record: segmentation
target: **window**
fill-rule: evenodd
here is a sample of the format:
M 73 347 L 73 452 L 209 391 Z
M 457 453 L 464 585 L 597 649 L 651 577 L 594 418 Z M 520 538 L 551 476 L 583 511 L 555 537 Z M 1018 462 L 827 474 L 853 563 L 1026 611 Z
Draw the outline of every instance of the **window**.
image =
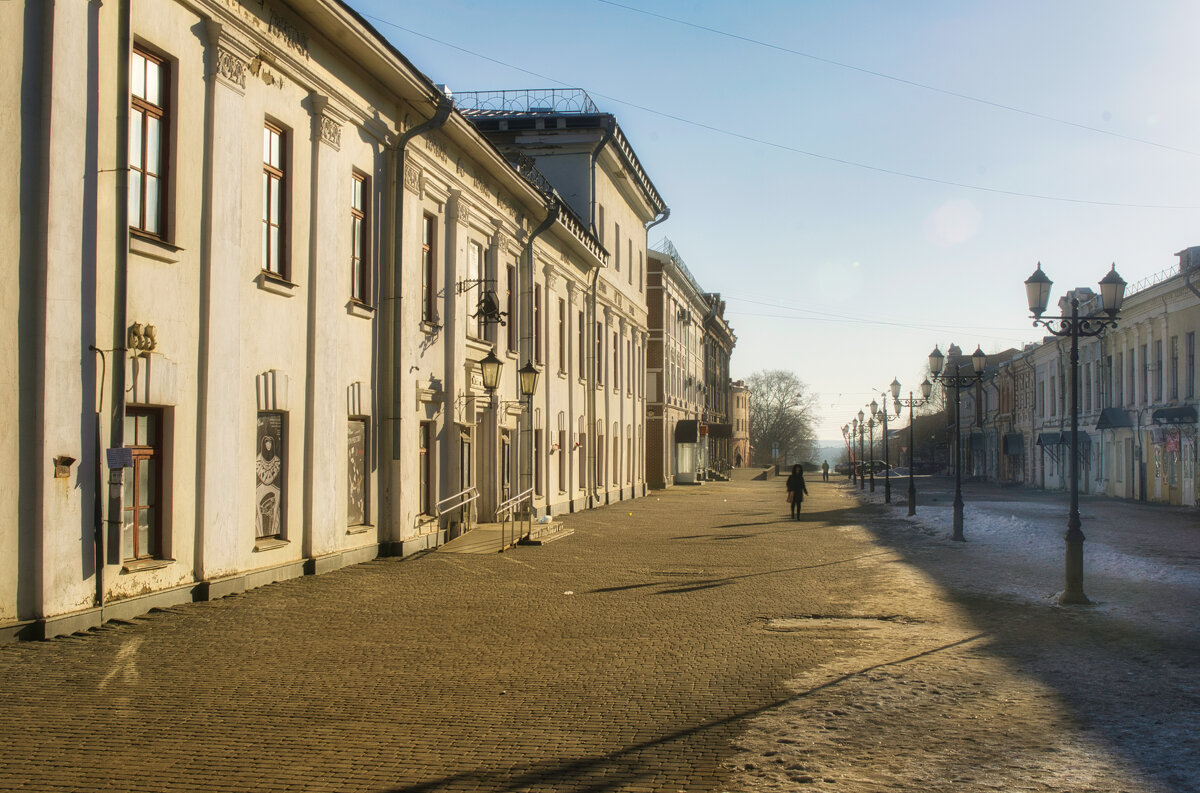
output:
M 644 292 L 644 270 L 643 253 L 639 249 L 638 258 L 638 288 L 639 292 Z
M 612 372 L 613 370 L 612 385 L 614 391 L 619 391 L 620 371 L 621 373 L 620 362 L 620 345 L 618 333 L 614 332 L 612 335 Z
M 286 252 L 286 231 L 285 134 L 282 128 L 268 122 L 264 127 L 263 148 L 263 198 L 262 221 L 262 270 L 283 278 L 288 278 Z
M 621 239 L 620 234 L 620 224 L 614 224 L 614 256 L 615 272 L 621 272 L 621 248 L 620 243 Z
M 130 78 L 129 174 L 128 189 L 128 222 L 131 229 L 159 237 L 165 235 L 165 191 L 168 132 L 167 102 L 168 70 L 164 60 L 142 49 L 135 47 L 132 54 Z
M 632 237 L 627 239 L 627 283 L 632 285 L 633 281 L 633 267 L 632 258 L 633 254 L 632 241 Z
M 1170 384 L 1170 398 L 1176 401 L 1179 397 L 1179 362 L 1178 358 L 1179 352 L 1178 337 L 1174 336 L 1170 338 L 1170 370 L 1169 374 Z
M 539 365 L 543 363 L 543 357 L 542 353 L 543 341 L 542 315 L 541 311 L 542 303 L 542 289 L 541 285 L 535 285 L 533 299 L 533 337 L 534 359 L 535 363 Z
M 472 285 L 473 289 L 468 291 L 468 294 L 480 295 L 485 286 L 479 282 L 483 277 L 483 248 L 481 244 L 475 241 L 468 241 L 467 266 L 465 279 L 468 284 Z M 468 336 L 478 339 L 483 338 L 485 330 L 482 314 L 477 309 L 473 312 L 476 316 L 471 316 L 471 310 L 466 314 Z
M 558 303 L 558 371 L 564 374 L 567 370 L 567 363 L 568 347 L 566 335 L 566 331 L 567 313 L 565 300 L 559 298 Z
M 567 461 L 568 451 L 566 438 L 567 434 L 565 428 L 558 431 L 557 449 L 555 453 L 558 455 L 558 493 L 564 493 L 567 491 Z
M 627 367 L 626 390 L 626 394 L 632 394 L 632 386 L 634 378 L 633 353 L 632 339 L 626 341 L 626 359 Z
M 1185 366 L 1185 374 L 1186 378 L 1185 387 L 1185 394 L 1187 398 L 1191 398 L 1195 396 L 1195 332 L 1189 332 L 1185 338 L 1185 353 L 1186 357 Z
M 543 431 L 541 428 L 534 430 L 533 436 L 534 480 L 533 485 L 535 495 L 542 496 L 544 491 L 543 484 L 543 452 Z
M 162 466 L 161 443 L 161 413 L 155 410 L 128 408 L 124 422 L 125 444 L 132 452 L 133 468 L 124 473 L 122 552 L 124 562 L 162 557 L 162 552 L 161 477 Z
M 1154 355 L 1154 361 L 1153 370 L 1155 375 L 1153 380 L 1154 384 L 1153 392 L 1155 402 L 1161 402 L 1163 397 L 1163 341 L 1160 339 L 1154 341 L 1153 345 Z
M 1140 352 L 1141 356 L 1141 375 L 1140 390 L 1141 402 L 1144 404 L 1149 402 L 1149 357 L 1148 353 L 1149 345 L 1147 344 L 1141 346 Z
M 578 489 L 585 489 L 587 481 L 587 433 L 580 430 L 578 440 L 578 474 L 579 478 L 578 485 Z
M 577 370 L 581 378 L 586 377 L 586 324 L 585 311 L 579 310 L 577 317 L 577 341 L 578 353 Z
M 1121 407 L 1125 404 L 1124 363 L 1124 353 L 1122 351 L 1117 353 L 1116 364 L 1114 368 L 1115 384 L 1114 390 L 1115 406 Z
M 280 413 L 259 412 L 257 418 L 257 445 L 255 470 L 256 482 L 256 539 L 284 537 L 284 508 L 286 495 L 285 436 L 284 416 Z
M 348 487 L 347 492 L 348 496 L 347 517 L 349 527 L 369 524 L 367 462 L 367 421 L 363 419 L 349 419 L 348 424 Z
M 514 265 L 508 265 L 506 269 L 506 298 L 507 324 L 507 349 L 511 352 L 515 352 L 517 348 L 517 328 L 516 293 L 516 269 Z
M 1084 365 L 1084 383 L 1083 390 L 1085 403 L 1084 408 L 1084 412 L 1090 412 L 1092 408 L 1092 364 L 1088 363 Z
M 1136 378 L 1136 366 L 1135 349 L 1131 349 L 1128 356 L 1127 367 L 1128 374 L 1127 381 L 1128 395 L 1127 404 L 1132 406 L 1136 404 L 1135 396 Z
M 363 304 L 370 302 L 368 279 L 368 243 L 367 202 L 369 181 L 367 177 L 356 172 L 352 176 L 351 215 L 351 298 Z
M 1050 407 L 1050 415 L 1053 416 L 1057 414 L 1056 380 L 1056 378 L 1052 376 L 1049 381 Z
M 606 366 L 606 362 L 604 358 L 603 329 L 602 323 L 596 322 L 596 356 L 595 360 L 596 372 L 595 382 L 597 386 L 603 385 Z
M 437 276 L 436 257 L 436 220 L 432 215 L 424 214 L 423 219 L 422 254 L 422 322 L 433 324 L 437 324 L 436 297 L 436 280 Z
M 614 422 L 612 436 L 612 478 L 611 483 L 614 485 L 619 485 L 621 480 L 620 474 L 621 468 L 621 449 L 619 433 L 619 427 Z
M 432 443 L 434 435 L 433 421 L 422 421 L 419 425 L 418 439 L 419 447 L 419 510 L 421 515 L 433 515 L 433 504 L 432 489 L 434 480 L 433 473 L 433 464 Z

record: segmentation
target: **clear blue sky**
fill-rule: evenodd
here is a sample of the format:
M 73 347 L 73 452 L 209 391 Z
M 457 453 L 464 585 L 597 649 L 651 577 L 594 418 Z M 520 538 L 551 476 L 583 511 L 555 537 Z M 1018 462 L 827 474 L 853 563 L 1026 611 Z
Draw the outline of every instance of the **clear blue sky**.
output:
M 1039 261 L 1060 290 L 1096 284 L 1112 262 L 1130 284 L 1176 263 L 1173 253 L 1200 242 L 1200 89 L 1194 52 L 1200 28 L 1200 3 L 1190 0 L 1145 3 L 1068 0 L 1049 2 L 742 2 L 634 0 L 527 0 L 522 2 L 349 0 L 427 76 L 455 91 L 580 86 L 618 120 L 672 211 L 671 219 L 651 231 L 651 242 L 669 235 L 703 287 L 723 294 L 739 341 L 732 360 L 735 379 L 769 367 L 793 370 L 819 396 L 819 437 L 840 438 L 840 426 L 896 377 L 914 389 L 934 343 L 995 351 L 1040 338 L 1027 319 L 1022 283 Z

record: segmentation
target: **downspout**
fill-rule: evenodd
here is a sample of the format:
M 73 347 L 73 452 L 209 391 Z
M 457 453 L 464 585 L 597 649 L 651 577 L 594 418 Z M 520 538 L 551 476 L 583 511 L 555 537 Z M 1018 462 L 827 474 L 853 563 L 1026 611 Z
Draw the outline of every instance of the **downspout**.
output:
M 117 345 L 112 366 L 113 407 L 111 424 L 109 430 L 110 444 L 117 449 L 124 446 L 125 380 L 125 330 L 127 322 L 129 226 L 127 200 L 118 200 L 116 209 L 113 335 Z M 101 374 L 98 384 L 100 396 L 96 410 L 95 461 L 93 468 L 95 494 L 94 501 L 94 515 L 96 522 L 95 550 L 96 606 L 102 609 L 105 603 L 104 575 L 108 546 L 121 537 L 122 498 L 124 469 L 119 468 L 109 474 L 107 532 L 104 525 L 102 511 L 103 465 L 101 459 L 101 423 L 107 364 L 105 353 L 93 344 L 90 349 L 101 356 Z M 131 8 L 129 0 L 120 0 L 118 19 L 118 44 L 123 60 L 123 67 L 118 69 L 116 135 L 118 141 L 128 140 L 129 118 L 129 78 L 131 43 Z M 128 195 L 128 146 L 117 146 L 114 167 L 117 196 Z
M 556 199 L 552 199 L 547 202 L 547 215 L 530 234 L 525 245 L 525 254 L 527 278 L 523 296 L 522 316 L 529 318 L 530 334 L 522 338 L 526 360 L 532 363 L 534 358 L 533 341 L 536 330 L 533 325 L 534 259 L 534 240 L 546 232 L 558 219 L 562 207 Z M 523 415 L 527 462 L 524 480 L 521 485 L 521 492 L 532 488 L 535 457 L 535 451 L 533 446 L 534 420 L 534 396 L 530 395 L 527 400 L 527 408 Z M 530 514 L 534 513 L 532 496 L 530 502 Z
M 392 244 L 391 306 L 392 334 L 390 367 L 391 409 L 391 459 L 400 460 L 403 448 L 401 428 L 402 402 L 400 351 L 404 348 L 404 326 L 401 308 L 403 293 L 403 226 L 405 154 L 408 143 L 417 137 L 440 128 L 446 123 L 453 108 L 453 101 L 442 93 L 437 98 L 437 105 L 432 118 L 412 127 L 398 137 L 391 150 L 391 187 L 394 198 L 390 232 Z M 396 505 L 396 495 L 381 502 L 388 505 L 393 514 L 381 518 L 381 524 L 390 525 L 398 512 Z

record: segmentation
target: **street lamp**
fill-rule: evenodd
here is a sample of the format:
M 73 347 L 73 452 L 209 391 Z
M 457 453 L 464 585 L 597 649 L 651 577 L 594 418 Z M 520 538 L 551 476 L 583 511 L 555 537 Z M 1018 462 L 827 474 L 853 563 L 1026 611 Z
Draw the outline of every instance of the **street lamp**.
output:
M 532 397 L 536 391 L 536 387 L 539 375 L 539 371 L 529 360 L 525 365 L 518 370 L 520 392 L 523 397 Z
M 890 470 L 890 459 L 888 443 L 888 421 L 892 418 L 899 418 L 900 412 L 900 403 L 898 398 L 901 386 L 897 378 L 890 385 L 893 400 L 893 404 L 896 416 L 889 416 L 886 404 L 887 394 L 882 394 L 884 401 L 883 407 L 878 410 L 877 415 L 883 426 L 883 436 L 882 434 L 885 468 L 885 496 L 884 500 L 886 504 L 891 504 Z M 876 403 L 872 401 L 872 408 Z
M 916 495 L 914 476 L 914 457 L 915 445 L 913 409 L 928 403 L 932 390 L 932 385 L 927 377 L 920 385 L 922 396 L 920 400 L 915 399 L 911 390 L 907 399 L 896 398 L 897 414 L 900 406 L 907 406 L 909 410 L 909 446 L 910 450 L 908 500 L 907 514 L 911 516 L 915 515 Z M 892 383 L 893 394 L 898 394 L 899 388 L 898 380 Z
M 986 364 L 986 356 L 979 346 L 971 357 L 974 373 L 969 375 L 961 375 L 959 363 L 955 363 L 955 373 L 951 375 L 943 371 L 945 357 L 936 346 L 934 350 L 929 356 L 930 371 L 935 380 L 941 382 L 944 387 L 953 388 L 955 393 L 955 448 L 954 452 L 955 466 L 955 490 L 952 539 L 956 541 L 964 541 L 963 530 L 963 503 L 961 489 L 961 424 L 959 415 L 961 390 L 974 385 L 982 380 L 982 374 Z
M 848 454 L 848 459 L 850 466 L 852 484 L 854 481 L 853 467 L 854 457 L 850 440 L 851 436 L 850 431 L 850 426 L 848 423 L 841 428 L 843 436 L 847 446 Z
M 858 423 L 859 445 L 859 452 L 860 450 L 858 465 L 864 464 L 863 453 L 863 442 L 865 430 L 864 419 L 864 413 L 861 409 L 857 415 Z M 865 489 L 865 478 L 863 470 L 858 470 L 859 482 L 859 487 L 860 491 Z
M 1065 536 L 1066 546 L 1065 572 L 1066 586 L 1058 601 L 1063 604 L 1086 604 L 1090 602 L 1083 591 L 1083 536 L 1078 506 L 1079 480 L 1078 438 L 1078 399 L 1079 337 L 1099 337 L 1108 328 L 1117 327 L 1117 315 L 1123 302 L 1126 282 L 1115 272 L 1115 263 L 1108 274 L 1099 282 L 1101 311 L 1085 317 L 1079 316 L 1080 302 L 1076 292 L 1069 293 L 1070 315 L 1044 317 L 1052 283 L 1042 270 L 1039 262 L 1035 271 L 1025 282 L 1029 307 L 1034 327 L 1041 325 L 1055 337 L 1070 337 L 1071 393 L 1070 495 L 1068 526 Z
M 870 459 L 865 461 L 869 467 L 870 487 L 870 492 L 874 494 L 875 490 L 874 463 L 875 461 L 874 455 L 875 453 L 873 431 L 876 424 L 876 416 L 878 412 L 878 404 L 873 400 L 868 406 L 870 410 L 870 417 L 868 420 L 868 426 L 870 437 Z
M 484 389 L 490 393 L 494 392 L 498 386 L 499 382 L 502 365 L 502 361 L 497 357 L 493 348 L 479 363 L 481 370 L 483 385 Z

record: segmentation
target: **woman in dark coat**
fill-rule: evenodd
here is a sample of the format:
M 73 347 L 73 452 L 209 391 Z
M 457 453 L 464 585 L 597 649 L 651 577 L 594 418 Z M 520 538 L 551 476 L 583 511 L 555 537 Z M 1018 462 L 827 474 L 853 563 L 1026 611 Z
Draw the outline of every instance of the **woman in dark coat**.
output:
M 795 464 L 791 474 L 788 478 L 786 484 L 786 488 L 789 494 L 789 498 L 791 509 L 791 517 L 798 520 L 800 513 L 803 499 L 807 492 L 801 464 Z

